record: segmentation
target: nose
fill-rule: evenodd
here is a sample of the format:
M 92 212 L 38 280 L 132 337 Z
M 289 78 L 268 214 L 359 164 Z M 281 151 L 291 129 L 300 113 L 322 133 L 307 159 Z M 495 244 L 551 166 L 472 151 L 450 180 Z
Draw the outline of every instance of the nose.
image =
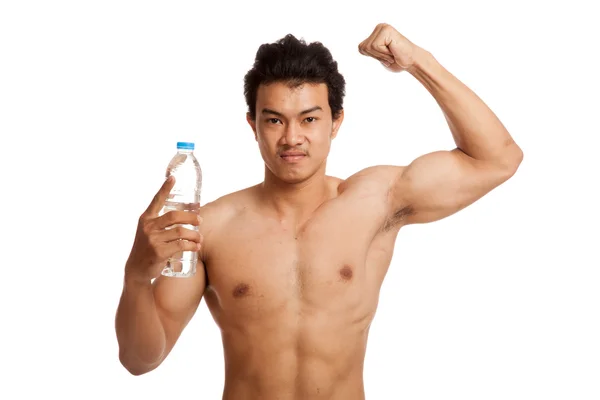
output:
M 292 147 L 303 144 L 305 139 L 303 133 L 302 135 L 301 129 L 292 123 L 287 125 L 284 134 L 282 138 L 284 143 L 282 143 Z

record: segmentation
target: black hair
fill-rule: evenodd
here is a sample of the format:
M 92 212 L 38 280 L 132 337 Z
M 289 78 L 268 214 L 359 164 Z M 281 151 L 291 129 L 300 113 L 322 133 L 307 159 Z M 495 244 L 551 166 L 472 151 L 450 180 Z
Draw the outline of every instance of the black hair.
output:
M 345 81 L 343 76 L 338 72 L 337 63 L 333 58 L 329 50 L 320 42 L 314 42 L 307 44 L 303 39 L 299 40 L 293 34 L 289 34 L 274 43 L 261 44 L 257 52 L 253 66 L 244 77 L 244 93 L 251 119 L 256 120 L 256 103 L 258 87 L 262 84 L 268 84 L 276 82 L 285 82 L 291 87 L 297 87 L 305 83 L 326 83 L 328 90 L 328 97 L 333 119 L 337 119 L 343 107 L 343 98 L 345 94 Z

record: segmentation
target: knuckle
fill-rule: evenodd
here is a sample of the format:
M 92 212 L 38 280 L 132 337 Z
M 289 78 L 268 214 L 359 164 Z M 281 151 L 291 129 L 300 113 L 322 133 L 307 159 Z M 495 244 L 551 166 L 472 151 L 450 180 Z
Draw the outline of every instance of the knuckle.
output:
M 152 251 L 153 252 L 155 253 L 156 252 L 156 248 L 158 244 L 158 240 L 155 235 L 149 235 L 148 238 L 148 242 Z
M 177 226 L 175 229 L 175 232 L 178 237 L 183 237 L 185 234 L 186 229 L 181 226 Z
M 195 238 L 197 242 L 201 242 L 203 238 L 201 234 L 199 232 L 195 232 Z
M 144 220 L 141 225 L 142 232 L 147 235 L 149 235 L 152 230 L 152 226 L 149 220 Z
M 149 217 L 146 213 L 144 213 L 140 215 L 138 219 L 138 225 L 143 227 L 145 225 L 149 222 L 150 218 Z
M 161 226 L 167 227 L 172 225 L 173 224 L 175 219 L 173 214 L 171 213 L 173 212 L 168 212 L 161 217 L 163 220 L 161 224 Z

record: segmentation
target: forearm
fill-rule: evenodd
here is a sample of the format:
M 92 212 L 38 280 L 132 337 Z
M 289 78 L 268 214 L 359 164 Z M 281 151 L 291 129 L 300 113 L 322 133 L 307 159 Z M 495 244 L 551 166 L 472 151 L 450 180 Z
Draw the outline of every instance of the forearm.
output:
M 433 96 L 443 111 L 455 141 L 458 148 L 471 157 L 478 160 L 492 163 L 498 166 L 512 168 L 519 163 L 522 156 L 522 152 L 502 123 L 487 105 L 471 90 L 442 66 L 431 54 L 421 48 L 417 47 L 414 56 L 414 65 L 408 70 Z
M 155 368 L 159 363 L 165 349 L 166 341 L 165 333 L 156 309 L 151 283 L 143 283 L 125 278 L 123 290 L 116 316 L 116 330 L 119 347 L 119 355 L 121 363 L 133 374 L 142 374 Z

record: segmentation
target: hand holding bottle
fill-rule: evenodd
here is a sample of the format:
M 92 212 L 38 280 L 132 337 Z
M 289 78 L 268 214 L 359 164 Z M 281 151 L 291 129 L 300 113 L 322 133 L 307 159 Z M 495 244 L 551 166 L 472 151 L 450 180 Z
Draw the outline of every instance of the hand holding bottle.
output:
M 180 225 L 188 225 L 199 226 L 201 219 L 197 211 L 169 211 L 162 215 L 159 215 L 164 206 L 168 196 L 175 183 L 175 178 L 170 176 L 163 184 L 144 213 L 140 217 L 133 246 L 126 264 L 125 273 L 127 278 L 136 280 L 149 282 L 160 275 L 168 259 L 176 254 L 186 251 L 197 252 L 200 248 L 202 237 L 198 231 L 185 228 Z

